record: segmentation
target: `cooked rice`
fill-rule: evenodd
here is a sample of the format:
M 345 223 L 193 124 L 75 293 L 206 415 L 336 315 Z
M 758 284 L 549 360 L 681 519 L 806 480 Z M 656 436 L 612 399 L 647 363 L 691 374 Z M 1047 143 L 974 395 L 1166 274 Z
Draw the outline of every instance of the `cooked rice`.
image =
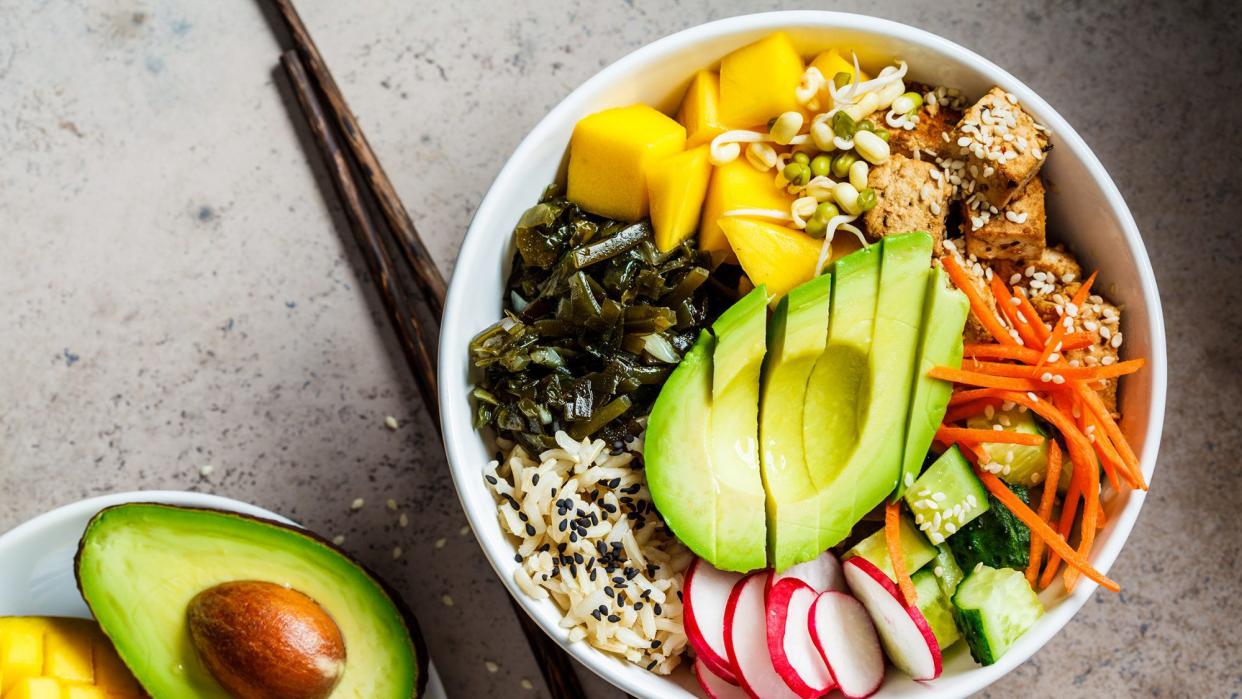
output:
M 537 462 L 521 447 L 501 441 L 504 462 L 492 461 L 483 471 L 488 484 L 500 499 L 499 516 L 502 528 L 518 539 L 515 582 L 524 593 L 536 600 L 552 599 L 564 615 L 560 624 L 572 642 L 581 640 L 661 675 L 676 669 L 688 644 L 682 621 L 681 590 L 685 571 L 694 556 L 669 532 L 653 508 L 640 463 L 635 461 L 642 442 L 611 450 L 603 440 L 576 442 L 562 431 L 555 435 L 558 447 L 541 453 Z

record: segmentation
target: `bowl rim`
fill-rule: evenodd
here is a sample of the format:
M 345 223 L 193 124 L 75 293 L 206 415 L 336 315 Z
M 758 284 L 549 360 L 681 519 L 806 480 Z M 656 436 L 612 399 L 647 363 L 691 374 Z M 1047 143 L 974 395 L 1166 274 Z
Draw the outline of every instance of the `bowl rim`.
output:
M 1111 177 L 1077 132 L 1051 105 L 1012 74 L 970 49 L 925 30 L 890 20 L 853 13 L 809 10 L 793 10 L 740 15 L 692 26 L 655 40 L 619 58 L 579 85 L 538 121 L 508 158 L 477 208 L 461 246 L 447 296 L 439 349 L 438 374 L 443 387 L 445 377 L 458 377 L 465 361 L 463 349 L 472 332 L 464 323 L 462 307 L 470 293 L 469 262 L 487 253 L 488 232 L 485 228 L 499 194 L 521 178 L 527 161 L 545 141 L 554 137 L 560 122 L 637 65 L 649 64 L 674 51 L 715 38 L 762 29 L 773 31 L 792 28 L 848 30 L 881 34 L 948 56 L 1017 96 L 1022 103 L 1031 106 L 1056 135 L 1059 148 L 1071 152 L 1099 188 L 1131 254 L 1144 305 L 1151 342 L 1147 364 L 1151 373 L 1144 438 L 1140 449 L 1142 473 L 1151 483 L 1163 426 L 1167 389 L 1167 354 L 1163 312 L 1152 267 L 1133 216 Z M 490 565 L 510 593 L 530 617 L 577 661 L 613 685 L 634 694 L 642 692 L 629 675 L 642 668 L 624 666 L 582 642 L 568 644 L 564 631 L 535 612 L 536 602 L 523 594 L 499 563 L 512 558 L 509 542 L 502 537 L 483 536 L 483 518 L 494 519 L 494 511 L 476 512 L 468 506 L 462 481 L 471 468 L 465 450 L 466 441 L 479 438 L 472 425 L 453 422 L 468 399 L 454 390 L 440 390 L 439 401 L 444 444 L 458 497 Z M 996 664 L 971 670 L 959 696 L 982 690 L 1031 657 L 1069 622 L 1099 585 L 1084 578 L 1071 595 L 1064 598 L 1045 615 L 1052 622 L 1039 624 Z M 1096 569 L 1106 574 L 1127 540 L 1147 495 L 1145 491 L 1132 491 L 1120 513 L 1114 519 L 1115 533 L 1092 554 Z

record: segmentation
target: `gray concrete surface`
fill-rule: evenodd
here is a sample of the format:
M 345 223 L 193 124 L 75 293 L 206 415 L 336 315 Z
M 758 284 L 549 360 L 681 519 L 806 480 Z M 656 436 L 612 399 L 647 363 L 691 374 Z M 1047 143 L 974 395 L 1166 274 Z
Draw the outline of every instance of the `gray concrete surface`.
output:
M 278 48 L 257 5 L 249 0 L 0 0 L 0 530 L 83 496 L 135 488 L 190 488 L 242 498 L 289 515 L 329 536 L 345 535 L 345 547 L 390 579 L 418 610 L 451 696 L 535 696 L 543 692 L 498 583 L 464 525 L 441 452 L 355 256 L 342 240 L 338 209 L 322 191 L 273 77 Z M 1125 587 L 1120 595 L 1097 594 L 1075 621 L 1037 656 L 987 692 L 991 696 L 1236 696 L 1242 691 L 1238 519 L 1242 506 L 1242 444 L 1234 411 L 1240 401 L 1241 140 L 1231 125 L 1242 102 L 1242 55 L 1234 33 L 1242 22 L 1236 4 L 889 2 L 846 0 L 831 7 L 873 13 L 924 27 L 990 56 L 1039 91 L 1074 124 L 1107 166 L 1135 212 L 1163 291 L 1171 350 L 1170 399 L 1161 463 L 1147 508 L 1113 572 Z M 444 270 L 449 271 L 471 213 L 506 156 L 545 111 L 598 68 L 655 37 L 713 18 L 796 3 L 760 2 L 432 2 L 300 0 L 304 15 Z M 617 693 L 589 678 L 592 697 Z M 385 415 L 399 417 L 399 431 L 384 429 Z

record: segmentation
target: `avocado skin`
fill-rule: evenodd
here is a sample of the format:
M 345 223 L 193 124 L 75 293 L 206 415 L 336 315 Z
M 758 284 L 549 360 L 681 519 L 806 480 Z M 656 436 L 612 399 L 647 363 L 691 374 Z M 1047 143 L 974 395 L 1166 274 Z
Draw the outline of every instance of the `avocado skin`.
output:
M 411 698 L 424 696 L 428 677 L 428 653 L 425 641 L 416 618 L 401 596 L 381 578 L 368 568 L 354 559 L 330 541 L 312 532 L 266 518 L 211 508 L 186 507 L 153 502 L 137 502 L 114 505 L 103 509 L 91 518 L 84 530 L 74 557 L 75 579 L 79 592 L 89 608 L 93 606 L 84 588 L 81 571 L 82 557 L 88 536 L 95 524 L 108 513 L 129 507 L 138 506 L 160 508 L 174 511 L 206 513 L 231 517 L 265 526 L 279 528 L 313 541 L 333 551 L 359 570 L 387 596 L 398 612 L 408 632 L 414 648 L 417 674 L 415 691 Z M 107 628 L 101 626 L 101 631 L 116 645 Z

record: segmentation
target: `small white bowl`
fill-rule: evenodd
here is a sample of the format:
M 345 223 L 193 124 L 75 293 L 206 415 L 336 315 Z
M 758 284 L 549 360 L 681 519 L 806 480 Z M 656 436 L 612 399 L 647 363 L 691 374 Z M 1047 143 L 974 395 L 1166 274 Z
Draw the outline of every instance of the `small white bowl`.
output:
M 948 40 L 906 25 L 865 16 L 829 12 L 797 11 L 740 16 L 694 27 L 651 43 L 608 66 L 569 95 L 535 127 L 507 162 L 479 207 L 461 248 L 443 320 L 439 359 L 440 403 L 446 447 L 459 497 L 485 553 L 506 586 L 526 611 L 581 663 L 625 691 L 640 697 L 688 697 L 700 694 L 688 672 L 665 679 L 580 643 L 568 644 L 566 631 L 556 625 L 562 616 L 551 601 L 535 602 L 520 592 L 513 581 L 513 545 L 498 525 L 495 500 L 486 488 L 480 471 L 491 457 L 491 448 L 472 427 L 471 376 L 467 346 L 473 336 L 501 317 L 501 299 L 512 254 L 511 231 L 524 210 L 536 203 L 544 187 L 557 178 L 574 124 L 580 117 L 608 107 L 643 101 L 671 113 L 694 71 L 712 65 L 728 52 L 777 30 L 787 31 L 804 55 L 834 46 L 856 49 L 862 62 L 874 66 L 899 57 L 908 61 L 912 80 L 958 87 L 977 98 L 995 84 L 1014 94 L 1028 111 L 1051 129 L 1055 147 L 1043 172 L 1048 180 L 1049 231 L 1070 245 L 1087 269 L 1100 269 L 1097 287 L 1123 308 L 1124 353 L 1149 361 L 1142 371 L 1125 379 L 1121 398 L 1122 428 L 1141 459 L 1143 472 L 1150 483 L 1163 422 L 1166 390 L 1166 348 L 1160 301 L 1151 267 L 1133 218 L 1107 172 L 1069 124 L 1032 90 L 993 63 Z M 995 666 L 976 667 L 960 643 L 947 654 L 942 678 L 921 685 L 892 670 L 879 696 L 964 696 L 979 691 L 1025 661 L 1063 627 L 1097 587 L 1086 579 L 1066 598 L 1058 582 L 1042 595 L 1048 612 Z M 1090 560 L 1099 569 L 1106 572 L 1123 546 L 1144 501 L 1144 492 L 1114 496 L 1106 505 L 1108 524 L 1098 537 Z
M 74 559 L 81 536 L 91 518 L 105 508 L 129 502 L 156 503 L 235 512 L 299 527 L 295 522 L 259 507 L 224 497 L 202 493 L 175 491 L 137 491 L 90 498 L 42 514 L 0 536 L 0 616 L 56 616 L 90 618 L 90 613 L 78 590 L 74 569 Z M 434 668 L 429 665 L 428 681 L 425 696 L 429 699 L 443 699 L 446 695 Z

